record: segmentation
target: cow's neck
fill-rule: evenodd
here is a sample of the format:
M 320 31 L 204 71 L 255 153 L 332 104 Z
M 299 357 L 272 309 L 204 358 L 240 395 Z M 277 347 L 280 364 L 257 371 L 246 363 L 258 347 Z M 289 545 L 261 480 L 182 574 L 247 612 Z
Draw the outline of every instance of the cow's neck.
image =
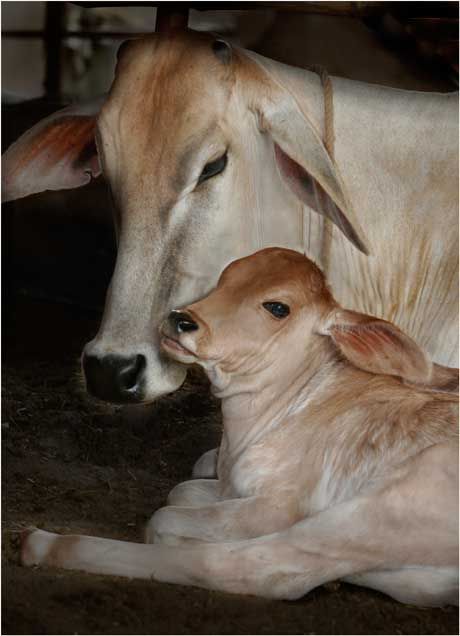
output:
M 451 231 L 458 208 L 457 134 L 457 103 L 454 96 L 404 91 L 332 77 L 334 101 L 334 161 L 347 195 L 363 229 L 370 252 L 369 258 L 354 248 L 337 227 L 333 226 L 331 244 L 324 241 L 324 224 L 321 216 L 307 209 L 303 211 L 306 243 L 301 249 L 321 266 L 339 303 L 352 309 L 381 317 L 396 324 L 430 354 L 436 362 L 456 366 L 458 333 L 455 320 L 458 298 L 456 284 L 458 246 L 456 233 Z M 318 78 L 306 71 L 275 67 L 271 68 L 307 111 L 310 119 L 320 133 L 324 134 L 323 97 Z M 441 320 L 446 326 L 442 342 L 431 325 Z M 295 223 L 296 208 L 293 202 L 290 212 Z M 292 247 L 298 249 L 294 241 Z

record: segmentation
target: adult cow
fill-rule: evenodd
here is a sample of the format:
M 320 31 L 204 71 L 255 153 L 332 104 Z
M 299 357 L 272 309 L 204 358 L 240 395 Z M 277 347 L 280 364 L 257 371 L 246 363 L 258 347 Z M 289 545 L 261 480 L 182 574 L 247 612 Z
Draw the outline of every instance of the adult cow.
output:
M 304 251 L 324 268 L 339 302 L 350 308 L 385 318 L 413 337 L 438 362 L 450 366 L 457 360 L 457 245 L 458 153 L 457 95 L 408 92 L 333 78 L 335 146 L 334 160 L 324 146 L 323 90 L 317 74 L 283 65 L 208 36 L 191 32 L 148 36 L 122 46 L 114 82 L 105 102 L 62 110 L 25 133 L 6 153 L 4 165 L 4 193 L 9 200 L 41 191 L 81 186 L 102 170 L 112 189 L 118 238 L 118 256 L 99 333 L 85 348 L 83 364 L 90 393 L 112 402 L 147 402 L 178 387 L 186 374 L 182 367 L 160 357 L 156 327 L 173 307 L 182 306 L 204 295 L 215 284 L 218 274 L 230 261 L 274 244 Z

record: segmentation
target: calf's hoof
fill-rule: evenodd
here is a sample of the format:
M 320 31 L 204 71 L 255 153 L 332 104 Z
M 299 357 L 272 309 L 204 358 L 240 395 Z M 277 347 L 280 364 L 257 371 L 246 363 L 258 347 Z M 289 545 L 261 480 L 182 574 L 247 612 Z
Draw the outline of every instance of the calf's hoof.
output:
M 174 533 L 173 529 L 175 525 L 176 519 L 175 514 L 168 505 L 156 511 L 147 523 L 144 536 L 144 542 L 150 544 L 161 544 L 171 546 L 175 546 L 182 545 L 184 539 L 180 535 Z
M 53 543 L 58 535 L 34 528 L 31 528 L 24 531 L 21 536 L 20 563 L 25 566 L 31 566 L 43 564 L 48 556 Z

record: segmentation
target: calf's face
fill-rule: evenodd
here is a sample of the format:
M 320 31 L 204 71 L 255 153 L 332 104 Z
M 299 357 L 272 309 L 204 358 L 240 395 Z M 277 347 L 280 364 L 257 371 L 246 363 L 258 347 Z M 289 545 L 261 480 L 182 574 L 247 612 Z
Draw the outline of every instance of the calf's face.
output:
M 275 248 L 269 248 L 233 262 L 223 271 L 216 288 L 205 298 L 180 310 L 173 311 L 162 325 L 162 348 L 171 358 L 183 363 L 197 363 L 205 368 L 214 382 L 226 383 L 230 376 L 251 376 L 265 372 L 280 373 L 304 360 L 312 338 L 319 338 L 316 329 L 333 305 L 333 300 L 320 271 L 313 263 L 297 252 Z
M 246 378 L 245 382 L 253 382 L 253 388 L 258 388 L 265 382 L 289 382 L 316 356 L 315 367 L 321 366 L 322 355 L 330 360 L 330 352 L 337 352 L 337 359 L 347 359 L 353 366 L 372 374 L 395 376 L 407 382 L 439 390 L 436 369 L 420 347 L 393 324 L 375 317 L 343 309 L 334 300 L 326 284 L 323 274 L 314 263 L 298 252 L 281 248 L 268 248 L 249 256 L 235 261 L 224 270 L 214 291 L 202 300 L 170 314 L 161 329 L 163 351 L 176 361 L 188 364 L 196 362 L 204 367 L 216 389 L 225 389 L 233 377 Z

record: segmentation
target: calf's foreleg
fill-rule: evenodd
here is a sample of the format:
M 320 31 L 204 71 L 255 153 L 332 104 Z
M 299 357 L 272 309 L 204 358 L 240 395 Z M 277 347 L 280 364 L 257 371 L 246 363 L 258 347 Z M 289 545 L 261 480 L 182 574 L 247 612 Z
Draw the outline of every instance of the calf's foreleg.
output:
M 445 567 L 458 563 L 456 535 L 442 546 L 436 545 L 440 534 L 434 522 L 420 527 L 420 519 L 413 519 L 403 524 L 403 518 L 389 509 L 385 498 L 361 497 L 334 507 L 301 522 L 282 532 L 249 540 L 218 544 L 214 543 L 202 543 L 187 547 L 177 547 L 131 543 L 85 536 L 62 536 L 37 530 L 27 536 L 23 545 L 22 560 L 25 565 L 41 564 L 80 570 L 93 573 L 152 579 L 160 581 L 190 585 L 236 593 L 253 594 L 271 598 L 292 599 L 299 598 L 313 588 L 326 582 L 366 571 L 395 569 L 409 565 Z
M 276 532 L 289 527 L 295 522 L 295 508 L 287 497 L 281 497 L 281 502 L 265 497 L 246 498 L 222 500 L 208 505 L 192 506 L 169 505 L 156 511 L 147 525 L 145 538 L 147 543 L 162 543 L 172 545 L 188 544 L 203 541 L 220 543 L 251 538 Z M 184 483 L 184 493 L 189 493 L 193 481 Z M 174 489 L 167 501 L 175 501 Z M 183 498 L 179 489 L 176 499 Z
M 196 462 L 193 467 L 192 472 L 192 479 L 211 479 L 216 478 L 217 474 L 218 447 L 204 453 Z
M 202 506 L 217 503 L 220 499 L 220 487 L 218 479 L 192 479 L 192 480 L 180 483 L 173 488 L 168 495 L 167 502 L 169 506 Z

